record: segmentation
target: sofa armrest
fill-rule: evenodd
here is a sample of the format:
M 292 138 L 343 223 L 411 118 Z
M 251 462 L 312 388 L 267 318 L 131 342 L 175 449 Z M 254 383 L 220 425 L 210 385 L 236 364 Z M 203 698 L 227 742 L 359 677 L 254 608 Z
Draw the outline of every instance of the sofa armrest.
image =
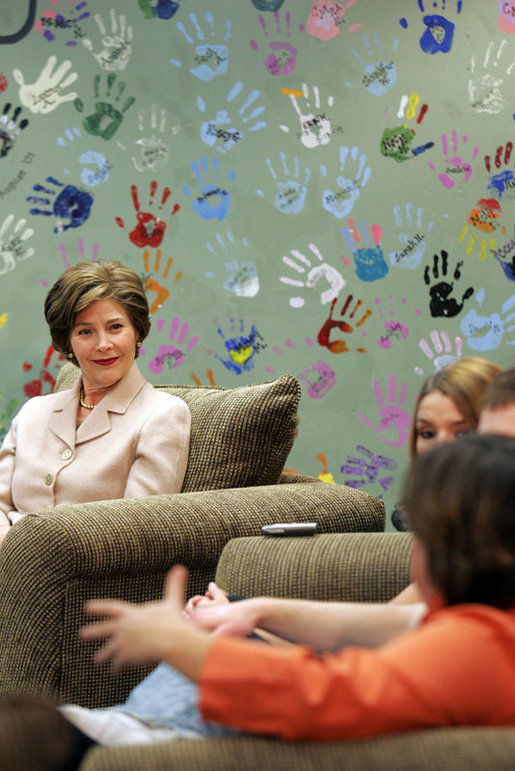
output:
M 138 603 L 161 597 L 165 575 L 170 566 L 179 562 L 190 568 L 188 594 L 203 592 L 215 575 L 217 562 L 225 544 L 233 538 L 258 534 L 262 525 L 276 521 L 294 521 L 315 516 L 322 532 L 382 529 L 385 520 L 382 502 L 351 488 L 319 482 L 210 491 L 98 502 L 56 508 L 24 517 L 11 528 L 0 549 L 0 693 L 36 693 L 87 706 L 104 706 L 124 700 L 131 689 L 149 669 L 132 667 L 115 676 L 109 666 L 94 665 L 92 658 L 96 644 L 79 641 L 78 628 L 88 620 L 83 611 L 85 601 L 93 597 L 114 597 Z
M 199 739 L 179 739 L 149 746 L 130 746 L 92 749 L 86 756 L 79 771 L 163 771 L 167 769 L 187 769 L 191 771 L 233 771 L 253 769 L 294 769 L 298 771 L 312 771 L 316 769 L 348 769 L 354 771 L 367 771 L 371 769 L 395 769 L 399 771 L 438 771 L 442 769 L 457 771 L 512 770 L 515 750 L 515 730 L 508 728 L 451 728 L 410 732 L 366 740 L 333 742 L 293 742 L 249 736 Z
M 240 594 L 244 596 L 272 596 L 331 601 L 355 601 L 378 602 L 390 600 L 409 583 L 409 560 L 412 536 L 408 533 L 334 533 L 303 537 L 249 537 L 232 540 L 225 547 L 218 563 L 216 582 L 231 594 Z

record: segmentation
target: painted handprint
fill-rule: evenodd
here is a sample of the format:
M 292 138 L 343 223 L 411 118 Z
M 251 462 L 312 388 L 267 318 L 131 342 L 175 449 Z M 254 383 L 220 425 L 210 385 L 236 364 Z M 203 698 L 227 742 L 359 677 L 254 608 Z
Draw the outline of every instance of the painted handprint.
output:
M 217 233 L 213 242 L 207 242 L 206 247 L 215 258 L 229 259 L 224 264 L 225 271 L 229 274 L 223 284 L 223 288 L 239 297 L 254 297 L 258 292 L 260 287 L 258 274 L 255 264 L 247 259 L 241 260 L 249 248 L 248 240 L 244 237 L 236 239 L 230 230 L 225 235 Z M 213 270 L 206 272 L 208 278 L 214 278 Z
M 206 156 L 201 156 L 200 163 L 193 161 L 191 165 L 196 181 L 200 186 L 199 191 L 200 195 L 191 199 L 192 207 L 200 217 L 206 221 L 217 219 L 221 221 L 227 216 L 231 202 L 231 194 L 229 190 L 219 186 L 219 162 L 217 158 L 212 160 L 213 171 L 212 176 L 213 182 L 210 181 L 209 164 Z M 235 171 L 231 169 L 227 173 L 228 184 L 232 184 L 235 178 Z M 190 197 L 190 190 L 189 185 L 185 184 L 182 189 L 186 195 Z
M 515 345 L 515 335 L 511 335 L 509 340 L 505 340 L 506 333 L 515 333 L 515 293 L 503 303 L 500 312 L 495 312 L 488 316 L 478 315 L 476 309 L 470 310 L 463 318 L 460 325 L 461 331 L 467 338 L 467 344 L 472 350 L 482 352 L 497 349 L 503 340 L 505 344 Z M 484 298 L 484 290 L 480 289 L 476 296 L 479 306 Z
M 245 97 L 243 91 L 244 85 L 240 80 L 231 88 L 226 98 L 226 103 L 238 112 L 239 120 L 234 121 L 238 123 L 238 128 L 233 124 L 233 118 L 229 116 L 228 110 L 224 109 L 219 110 L 214 119 L 203 121 L 200 130 L 200 137 L 204 143 L 224 154 L 234 148 L 244 136 L 243 127 L 250 133 L 266 128 L 267 123 L 263 120 L 256 120 L 267 108 L 263 105 L 253 106 L 261 95 L 260 90 L 254 89 Z M 206 105 L 204 100 L 200 95 L 197 99 L 197 107 L 202 116 L 206 111 Z M 244 100 L 240 107 L 236 106 L 242 99 Z
M 58 244 L 58 248 L 63 260 L 64 268 L 66 271 L 75 262 L 88 260 L 97 261 L 99 253 L 99 243 L 94 243 L 92 247 L 91 257 L 87 257 L 84 243 L 84 239 L 79 237 L 77 241 L 78 261 L 76 258 L 73 262 L 68 254 L 65 244 L 61 243 Z M 46 283 L 42 282 L 45 287 Z
M 440 14 L 431 14 L 423 17 L 423 22 L 426 28 L 421 37 L 419 42 L 421 50 L 425 53 L 431 54 L 442 53 L 447 53 L 451 50 L 454 36 L 455 24 L 445 17 Z M 432 8 L 448 12 L 446 8 L 447 0 L 432 0 L 428 3 L 426 0 L 426 5 L 431 5 Z M 462 0 L 457 0 L 456 5 L 456 15 L 460 15 L 463 4 Z M 417 0 L 420 11 L 424 14 L 426 9 L 423 0 Z
M 107 76 L 106 81 L 105 99 L 111 101 L 102 101 L 100 92 L 101 75 L 95 75 L 93 81 L 93 87 L 95 103 L 94 111 L 82 120 L 83 127 L 91 136 L 100 136 L 106 141 L 111 139 L 118 130 L 123 121 L 125 113 L 135 101 L 134 97 L 127 97 L 121 106 L 119 102 L 125 90 L 126 85 L 124 81 L 119 81 L 115 88 L 117 75 L 111 71 Z M 83 113 L 85 108 L 82 98 L 78 98 L 73 102 L 78 113 Z
M 160 274 L 162 252 L 160 248 L 156 250 L 154 263 L 152 269 L 150 265 L 150 252 L 146 248 L 143 253 L 144 269 L 144 275 L 143 279 L 146 292 L 156 296 L 150 305 L 149 311 L 150 316 L 159 310 L 170 295 L 170 290 L 160 282 L 162 275 L 162 279 L 166 280 L 168 276 L 173 263 L 173 257 L 169 256 L 163 268 L 162 274 Z M 179 281 L 182 277 L 182 271 L 177 271 L 174 278 L 174 282 Z
M 408 440 L 411 422 L 411 416 L 402 407 L 406 400 L 407 382 L 403 383 L 398 395 L 395 375 L 391 374 L 388 379 L 387 394 L 387 401 L 384 395 L 379 380 L 373 380 L 373 392 L 376 403 L 379 408 L 379 419 L 377 425 L 373 424 L 372 420 L 366 415 L 360 412 L 358 417 L 364 425 L 375 431 L 378 440 L 384 444 L 394 447 L 402 447 Z
M 313 87 L 313 97 L 309 97 L 309 88 L 305 82 L 301 91 L 290 89 L 286 90 L 300 123 L 300 130 L 299 134 L 302 144 L 308 149 L 328 144 L 332 137 L 331 121 L 325 112 L 321 111 L 320 95 L 318 86 Z M 330 95 L 327 99 L 328 106 L 332 107 L 334 103 L 334 97 Z M 291 130 L 285 125 L 279 126 L 286 134 Z M 301 98 L 303 110 L 298 103 Z
M 343 319 L 354 299 L 352 294 L 349 294 L 346 299 L 340 312 L 341 320 L 334 319 L 332 315 L 337 299 L 336 297 L 331 303 L 329 316 L 322 326 L 318 334 L 317 340 L 320 345 L 327 348 L 331 353 L 339 354 L 350 351 L 346 339 L 342 337 L 334 340 L 330 340 L 332 331 L 336 329 L 348 335 L 354 332 L 354 327 L 347 321 Z M 362 299 L 358 299 L 348 315 L 349 321 L 353 321 L 356 314 L 363 303 Z M 367 309 L 359 319 L 354 323 L 356 328 L 361 327 L 372 313 L 371 309 Z M 354 350 L 361 353 L 367 352 L 367 348 L 358 347 Z
M 357 478 L 349 478 L 344 480 L 344 484 L 350 487 L 360 489 L 366 486 L 378 482 L 384 492 L 387 492 L 393 481 L 393 476 L 389 475 L 378 478 L 385 471 L 393 471 L 397 469 L 398 465 L 397 461 L 381 455 L 375 454 L 371 451 L 362 445 L 356 445 L 356 456 L 346 456 L 340 470 L 342 474 L 348 474 L 357 475 Z M 376 497 L 382 498 L 381 494 Z
M 453 129 L 451 147 L 449 144 L 449 139 L 445 133 L 441 138 L 442 144 L 443 160 L 446 165 L 444 172 L 438 174 L 438 178 L 444 187 L 451 190 L 455 185 L 457 180 L 462 177 L 464 184 L 468 182 L 472 174 L 472 167 L 471 163 L 477 156 L 479 149 L 477 146 L 473 148 L 471 155 L 471 162 L 464 160 L 461 154 L 470 149 L 467 146 L 468 142 L 468 138 L 465 134 L 462 138 L 461 143 L 464 147 L 460 147 L 457 131 Z M 434 171 L 436 171 L 436 167 L 431 161 L 427 165 Z M 449 175 L 455 176 L 454 180 Z
M 106 26 L 101 15 L 97 13 L 94 17 L 98 27 L 101 38 L 101 48 L 95 52 L 92 40 L 87 36 L 83 41 L 83 45 L 93 56 L 102 69 L 106 71 L 121 71 L 125 69 L 129 61 L 132 51 L 133 28 L 127 24 L 125 15 L 121 13 L 118 20 L 114 7 L 110 12 L 111 26 L 110 34 L 106 31 Z
M 45 8 L 41 16 L 34 25 L 34 30 L 41 34 L 43 38 L 49 42 L 55 41 L 56 36 L 52 30 L 72 30 L 72 38 L 68 31 L 65 46 L 73 47 L 77 45 L 77 41 L 85 36 L 80 26 L 80 22 L 90 17 L 90 13 L 87 9 L 88 3 L 84 0 L 69 0 L 67 3 L 63 1 L 60 12 L 52 9 Z M 58 0 L 51 0 L 51 5 L 55 7 L 58 3 Z M 63 14 L 65 10 L 69 12 L 67 18 Z
M 311 6 L 306 26 L 308 33 L 324 42 L 337 36 L 347 21 L 345 17 L 346 10 L 354 4 L 357 0 L 345 0 L 345 5 L 331 0 L 314 0 Z M 348 27 L 349 32 L 353 32 L 362 27 L 358 22 Z
M 167 20 L 173 17 L 180 7 L 180 3 L 173 0 L 138 0 L 138 5 L 145 19 L 152 19 Z
M 29 214 L 57 217 L 57 224 L 54 228 L 54 233 L 60 233 L 69 229 L 79 227 L 85 223 L 89 218 L 94 199 L 90 194 L 72 185 L 66 185 L 50 175 L 45 181 L 54 187 L 49 187 L 39 184 L 34 185 L 32 189 L 40 195 L 26 197 L 27 202 L 52 207 L 47 209 L 31 208 Z
M 499 28 L 502 32 L 513 33 L 515 34 L 515 0 L 499 0 L 499 9 L 498 22 Z
M 274 12 L 280 9 L 281 5 L 283 4 L 284 0 L 251 0 L 252 4 L 257 10 L 265 12 Z
M 515 281 L 515 235 L 511 240 L 496 249 L 492 252 L 493 256 L 498 262 L 502 269 L 505 276 L 511 281 Z M 515 233 L 515 225 L 514 227 L 514 235 Z
M 385 350 L 399 349 L 399 343 L 406 339 L 409 334 L 410 329 L 394 317 L 396 314 L 394 310 L 393 296 L 391 294 L 388 296 L 391 320 L 384 322 L 383 327 L 384 331 L 377 340 L 378 345 Z M 380 298 L 376 297 L 374 301 L 376 305 L 379 316 L 384 320 L 385 314 L 382 310 Z M 402 297 L 402 304 L 406 305 L 406 298 Z
M 29 123 L 29 120 L 24 118 L 20 120 L 22 109 L 19 105 L 12 110 L 13 106 L 10 102 L 6 103 L 0 116 L 0 159 L 7 156 L 14 146 L 17 139 L 23 130 L 25 130 Z
M 13 226 L 16 214 L 10 213 L 4 220 L 0 228 L 0 275 L 8 272 L 12 270 L 16 267 L 17 262 L 25 260 L 31 257 L 35 252 L 34 248 L 26 246 L 26 241 L 31 238 L 34 232 L 32 228 L 26 228 L 26 221 L 23 217 Z
M 382 230 L 380 226 L 376 224 L 371 226 L 370 235 L 365 220 L 360 220 L 361 235 L 355 227 L 353 218 L 349 218 L 347 228 L 341 228 L 341 232 L 353 254 L 356 275 L 363 281 L 370 282 L 383 278 L 388 272 L 389 268 L 385 260 L 381 246 Z M 375 246 L 369 246 L 371 238 Z M 358 248 L 359 243 L 366 244 Z
M 298 288 L 303 287 L 314 288 L 320 280 L 328 284 L 328 288 L 322 291 L 320 295 L 321 304 L 327 303 L 337 298 L 339 293 L 346 283 L 339 271 L 324 261 L 321 253 L 315 244 L 309 243 L 308 248 L 317 261 L 313 264 L 312 258 L 307 257 L 298 250 L 290 250 L 291 257 L 286 255 L 282 256 L 282 262 L 301 278 L 293 278 L 289 276 L 280 276 L 281 283 Z M 306 300 L 301 296 L 290 296 L 289 301 L 290 307 L 299 308 L 304 306 Z
M 292 178 L 288 179 L 290 172 L 287 164 L 285 152 L 281 152 L 280 157 L 283 173 L 283 177 L 284 181 L 280 181 L 277 173 L 270 159 L 267 158 L 266 161 L 269 171 L 276 183 L 277 192 L 274 201 L 274 206 L 281 212 L 287 214 L 298 214 L 303 210 L 307 194 L 307 187 L 311 173 L 310 169 L 307 166 L 304 171 L 304 182 L 299 181 L 300 168 L 299 159 L 296 155 L 293 159 L 293 171 Z M 255 193 L 261 197 L 265 196 L 264 192 L 258 188 Z
M 355 58 L 361 65 L 364 73 L 361 82 L 368 93 L 377 96 L 381 96 L 394 86 L 397 81 L 397 74 L 395 62 L 390 59 L 386 61 L 383 57 L 383 45 L 378 35 L 374 32 L 372 36 L 373 42 L 370 39 L 364 32 L 361 36 L 362 40 L 362 50 L 361 54 L 356 48 L 350 48 Z M 394 38 L 392 46 L 393 53 L 397 50 L 398 44 L 398 40 Z M 355 83 L 345 82 L 345 86 L 354 87 Z
M 135 245 L 141 248 L 148 247 L 154 248 L 160 246 L 164 237 L 167 226 L 167 222 L 161 219 L 160 214 L 171 193 L 171 189 L 165 186 L 155 215 L 151 211 L 145 212 L 141 211 L 139 197 L 138 189 L 136 185 L 131 185 L 131 195 L 136 214 L 137 222 L 136 227 L 130 232 L 129 237 L 130 241 Z M 150 196 L 148 204 L 148 208 L 153 209 L 158 184 L 155 180 L 150 183 Z M 125 225 L 124 220 L 117 216 L 115 220 L 120 228 L 124 229 Z M 171 213 L 172 217 L 178 212 L 180 208 L 179 204 L 174 203 Z
M 508 198 L 512 198 L 515 193 L 515 177 L 513 169 L 513 164 L 509 167 L 513 149 L 513 142 L 509 141 L 504 145 L 499 145 L 496 149 L 494 159 L 494 166 L 498 171 L 491 176 L 488 184 L 487 189 L 491 190 L 501 198 L 506 193 Z M 492 173 L 492 157 L 488 154 L 484 156 L 485 167 L 489 175 Z
M 189 326 L 187 322 L 181 323 L 179 316 L 175 316 L 171 323 L 168 337 L 171 343 L 161 344 L 158 349 L 157 354 L 153 357 L 149 363 L 149 370 L 155 374 L 161 374 L 165 362 L 169 369 L 176 369 L 182 365 L 186 356 L 197 344 L 198 340 L 198 336 L 192 336 L 188 339 Z M 162 331 L 164 324 L 164 320 L 160 319 L 157 323 L 158 332 Z
M 57 56 L 50 56 L 40 73 L 37 80 L 32 84 L 26 84 L 23 73 L 18 69 L 13 69 L 13 75 L 19 87 L 19 98 L 22 104 L 35 114 L 47 114 L 51 112 L 64 102 L 74 100 L 77 96 L 76 92 L 63 93 L 66 88 L 76 81 L 78 77 L 77 73 L 68 72 L 72 66 L 70 60 L 65 60 L 56 70 Z
M 275 27 L 275 33 L 270 29 L 264 17 L 260 15 L 259 20 L 261 28 L 267 42 L 268 48 L 271 52 L 263 62 L 264 66 L 271 75 L 287 75 L 292 73 L 295 69 L 296 63 L 297 49 L 288 42 L 291 32 L 291 17 L 289 12 L 285 12 L 283 25 L 281 26 L 280 14 L 274 11 Z M 252 39 L 249 44 L 255 52 L 259 52 L 259 46 L 256 40 Z M 305 25 L 299 25 L 299 30 L 303 31 Z M 274 26 L 270 23 L 270 27 Z M 276 38 L 274 41 L 272 37 Z
M 134 143 L 139 146 L 140 153 L 138 157 L 131 157 L 135 168 L 139 173 L 148 170 L 154 172 L 166 166 L 169 158 L 169 147 L 165 140 L 166 134 L 167 109 L 152 103 L 148 112 L 142 109 L 138 111 L 138 128 L 140 132 L 147 132 L 151 135 L 141 136 Z M 179 126 L 172 126 L 167 133 L 177 134 Z
M 366 165 L 367 155 L 360 152 L 359 147 L 353 146 L 351 150 L 348 146 L 342 145 L 339 150 L 340 168 L 341 173 L 336 179 L 337 188 L 336 192 L 329 189 L 325 190 L 322 195 L 322 206 L 339 220 L 348 215 L 352 210 L 363 189 L 369 180 L 371 173 L 371 167 Z M 349 154 L 354 166 L 358 163 L 358 168 L 350 172 L 352 176 L 348 178 L 342 175 L 345 169 L 349 173 L 349 167 L 345 168 L 348 161 Z M 320 165 L 320 176 L 325 179 L 327 175 L 326 166 Z
M 204 16 L 205 24 L 204 30 L 194 13 L 190 13 L 189 17 L 193 30 L 189 33 L 182 21 L 178 22 L 177 26 L 190 46 L 195 46 L 193 50 L 193 66 L 189 68 L 189 72 L 203 82 L 210 82 L 217 77 L 224 75 L 228 71 L 229 55 L 229 49 L 227 45 L 232 33 L 232 26 L 229 18 L 225 21 L 223 38 L 221 43 L 214 43 L 218 38 L 215 28 L 215 21 L 211 12 L 207 11 Z M 182 62 L 172 57 L 170 61 L 175 67 L 182 67 Z
M 495 237 L 490 237 L 478 238 L 477 232 L 470 232 L 470 224 L 465 224 L 458 237 L 458 242 L 463 243 L 468 235 L 468 241 L 465 247 L 465 255 L 468 256 L 474 251 L 475 247 L 479 245 L 479 253 L 481 262 L 485 260 L 488 256 L 493 256 L 497 243 Z M 472 210 L 468 222 L 474 222 L 474 226 L 487 232 L 492 232 L 493 227 L 490 225 L 488 219 L 485 223 L 482 218 L 484 212 L 476 210 Z
M 325 362 L 320 360 L 302 372 L 297 374 L 299 381 L 306 382 L 307 386 L 307 393 L 310 398 L 315 399 L 321 399 L 331 391 L 336 383 L 336 372 Z
M 61 368 L 64 358 L 62 354 L 58 354 L 52 346 L 49 346 L 44 357 L 42 365 L 38 377 L 24 384 L 23 390 L 27 398 L 31 398 L 37 396 L 48 393 L 52 393 L 55 387 L 57 372 Z M 33 369 L 33 365 L 29 362 L 24 362 L 22 366 L 23 370 L 27 372 Z
M 434 367 L 434 372 L 449 364 L 461 357 L 462 351 L 462 339 L 456 335 L 454 342 L 454 350 L 449 337 L 446 331 L 431 330 L 430 335 L 430 342 L 423 338 L 417 344 L 428 360 L 432 362 Z M 424 370 L 416 366 L 414 370 L 417 375 L 423 376 Z
M 404 213 L 400 205 L 394 206 L 395 223 L 398 229 L 398 240 L 403 244 L 403 248 L 389 253 L 389 259 L 392 266 L 414 269 L 419 265 L 426 250 L 426 239 L 433 228 L 435 221 L 431 220 L 424 225 L 424 216 L 423 209 L 419 206 L 414 213 L 412 203 L 406 203 Z
M 433 267 L 426 266 L 424 272 L 424 281 L 427 286 L 430 286 L 429 292 L 430 298 L 429 309 L 433 317 L 444 317 L 451 318 L 457 316 L 463 308 L 465 301 L 473 295 L 474 291 L 472 287 L 467 288 L 463 294 L 461 300 L 457 300 L 452 295 L 454 291 L 454 283 L 461 279 L 461 268 L 464 261 L 458 261 L 453 274 L 454 281 L 450 283 L 446 280 L 448 271 L 448 253 L 444 250 L 442 250 L 439 257 L 436 253 L 433 258 Z
M 417 125 L 422 123 L 429 108 L 427 104 L 423 103 L 417 113 L 417 108 L 420 101 L 418 94 L 414 92 L 410 96 L 402 95 L 397 117 L 406 121 L 392 128 L 386 128 L 383 132 L 380 142 L 380 151 L 383 156 L 392 158 L 399 163 L 416 158 L 422 153 L 434 146 L 434 142 L 430 141 L 415 147 L 410 147 L 417 133 L 409 122 L 415 117 Z M 403 114 L 407 105 L 406 117 Z
M 471 75 L 468 84 L 469 99 L 472 109 L 478 113 L 485 112 L 491 114 L 498 114 L 511 103 L 504 98 L 500 89 L 504 81 L 504 77 L 500 77 L 499 66 L 508 44 L 508 40 L 502 40 L 499 45 L 496 54 L 494 50 L 496 45 L 493 41 L 489 43 L 482 60 L 482 70 L 480 70 L 476 60 L 476 55 L 472 53 L 470 69 Z M 504 74 L 510 77 L 515 67 L 515 59 L 507 67 Z
M 216 322 L 217 328 L 217 333 L 224 343 L 226 354 L 230 358 L 225 358 L 217 354 L 213 354 L 224 366 L 228 370 L 238 375 L 253 368 L 255 364 L 255 358 L 257 351 L 264 347 L 259 341 L 261 337 L 255 325 L 253 323 L 248 334 L 244 333 L 245 322 L 241 318 L 238 325 L 235 319 L 231 317 L 230 322 L 230 337 L 227 338 L 220 325 Z

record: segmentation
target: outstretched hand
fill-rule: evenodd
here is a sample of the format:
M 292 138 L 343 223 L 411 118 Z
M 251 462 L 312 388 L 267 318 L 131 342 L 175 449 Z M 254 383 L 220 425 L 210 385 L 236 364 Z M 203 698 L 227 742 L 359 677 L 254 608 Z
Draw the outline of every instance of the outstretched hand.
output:
M 87 603 L 86 612 L 93 615 L 102 616 L 103 620 L 83 627 L 80 632 L 81 639 L 88 640 L 107 638 L 106 644 L 95 654 L 95 659 L 98 663 L 112 661 L 115 671 L 130 663 L 155 663 L 168 659 L 171 642 L 176 642 L 190 626 L 184 618 L 183 613 L 185 582 L 187 578 L 187 570 L 181 566 L 176 566 L 168 572 L 163 600 L 136 605 L 124 601 L 108 600 L 93 600 Z

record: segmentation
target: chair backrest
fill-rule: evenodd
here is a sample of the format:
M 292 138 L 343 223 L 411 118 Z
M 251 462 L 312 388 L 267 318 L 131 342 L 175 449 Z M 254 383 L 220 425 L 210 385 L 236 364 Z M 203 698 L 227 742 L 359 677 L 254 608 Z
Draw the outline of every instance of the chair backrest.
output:
M 154 387 L 183 399 L 189 407 L 191 415 L 191 431 L 189 461 L 181 492 L 275 484 L 279 481 L 285 462 L 293 444 L 297 422 L 297 410 L 301 393 L 300 382 L 293 375 L 284 375 L 272 381 L 232 388 L 205 386 L 158 385 Z M 79 376 L 80 370 L 71 363 L 66 363 L 60 372 L 55 387 L 56 392 L 71 387 Z

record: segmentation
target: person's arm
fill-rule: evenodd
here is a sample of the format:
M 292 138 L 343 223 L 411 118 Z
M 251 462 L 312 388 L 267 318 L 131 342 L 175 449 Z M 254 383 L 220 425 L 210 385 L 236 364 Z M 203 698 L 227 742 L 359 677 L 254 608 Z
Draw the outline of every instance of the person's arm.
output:
M 124 493 L 125 498 L 180 492 L 185 474 L 188 460 L 191 418 L 189 410 L 185 402 L 168 394 L 159 394 L 159 399 L 142 427 L 138 439 L 134 461 L 130 468 Z
M 192 624 L 219 634 L 235 636 L 245 636 L 257 628 L 265 630 L 293 642 L 308 645 L 318 651 L 335 651 L 345 646 L 354 645 L 373 647 L 380 645 L 417 626 L 427 610 L 424 602 L 408 605 L 321 602 L 267 598 L 255 598 L 228 605 L 221 605 L 214 607 L 199 607 L 190 619 Z
M 402 605 L 423 602 L 423 598 L 418 586 L 415 582 L 410 584 L 390 601 L 390 605 Z
M 12 479 L 15 465 L 16 445 L 16 418 L 6 436 L 0 450 L 0 543 L 9 530 L 11 523 L 11 517 L 17 514 L 12 499 Z

